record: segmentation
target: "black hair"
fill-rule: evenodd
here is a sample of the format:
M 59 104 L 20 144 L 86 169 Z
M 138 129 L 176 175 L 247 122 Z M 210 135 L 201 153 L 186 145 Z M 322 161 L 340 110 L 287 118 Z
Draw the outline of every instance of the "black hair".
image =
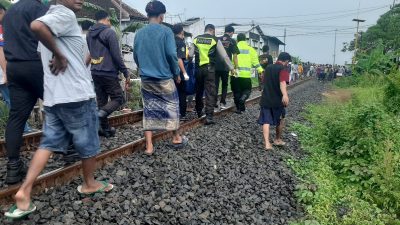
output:
M 211 30 L 215 30 L 215 26 L 212 24 L 207 24 L 205 28 L 205 31 Z
M 246 41 L 246 39 L 247 39 L 245 34 L 244 33 L 240 33 L 239 35 L 238 33 L 237 40 L 238 42 L 242 41 Z
M 0 3 L 0 10 L 2 10 L 6 11 L 6 9 L 4 5 Z
M 234 27 L 229 25 L 230 26 L 226 26 L 225 29 L 225 33 L 234 33 L 235 31 Z
M 106 11 L 102 10 L 99 11 L 95 13 L 95 17 L 96 21 L 99 21 L 105 19 L 109 17 L 109 15 Z
M 291 56 L 290 54 L 286 52 L 283 52 L 279 54 L 278 61 L 287 61 L 291 62 L 292 60 Z
M 183 30 L 183 26 L 179 24 L 175 24 L 177 25 L 174 25 L 172 29 L 175 35 L 176 35 L 180 34 Z
M 146 8 L 145 10 L 149 18 L 150 17 L 157 17 L 162 14 L 164 14 L 166 13 L 166 9 L 165 5 L 161 2 L 156 0 L 152 0 L 154 1 L 150 1 L 146 6 Z
M 263 52 L 268 52 L 270 49 L 268 45 L 264 45 L 262 49 Z

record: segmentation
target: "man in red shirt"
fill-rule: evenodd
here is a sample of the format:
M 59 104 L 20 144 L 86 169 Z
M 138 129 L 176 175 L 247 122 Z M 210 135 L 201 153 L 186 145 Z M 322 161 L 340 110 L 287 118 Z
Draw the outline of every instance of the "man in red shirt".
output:
M 263 131 L 265 142 L 265 146 L 266 150 L 272 150 L 273 148 L 270 142 L 269 137 L 269 132 L 270 126 L 276 126 L 276 136 L 273 144 L 276 146 L 285 146 L 285 142 L 283 142 L 282 137 L 282 132 L 284 127 L 284 123 L 283 119 L 285 118 L 286 112 L 285 108 L 289 105 L 289 99 L 287 91 L 287 85 L 289 82 L 289 73 L 287 70 L 287 66 L 291 60 L 290 54 L 284 52 L 279 55 L 278 60 L 275 64 L 268 66 L 265 70 L 264 76 L 263 93 L 260 102 L 261 109 L 260 116 L 258 120 L 258 123 L 263 126 Z

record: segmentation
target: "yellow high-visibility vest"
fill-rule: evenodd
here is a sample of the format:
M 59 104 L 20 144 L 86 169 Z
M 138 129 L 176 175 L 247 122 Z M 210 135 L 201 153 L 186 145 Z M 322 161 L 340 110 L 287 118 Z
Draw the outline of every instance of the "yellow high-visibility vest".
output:
M 210 58 L 212 57 L 216 58 L 216 49 L 217 41 L 216 37 L 210 36 L 212 35 L 204 34 L 206 35 L 201 35 L 195 38 L 193 42 L 196 48 L 195 50 L 199 59 L 195 59 L 199 61 L 199 66 L 202 66 L 210 63 Z
M 251 78 L 251 70 L 252 68 L 256 68 L 258 72 L 258 73 L 262 73 L 263 69 L 260 64 L 258 55 L 255 49 L 250 46 L 249 45 L 246 41 L 242 41 L 237 44 L 240 52 L 237 57 L 238 57 L 238 68 L 239 72 L 238 77 L 245 78 Z

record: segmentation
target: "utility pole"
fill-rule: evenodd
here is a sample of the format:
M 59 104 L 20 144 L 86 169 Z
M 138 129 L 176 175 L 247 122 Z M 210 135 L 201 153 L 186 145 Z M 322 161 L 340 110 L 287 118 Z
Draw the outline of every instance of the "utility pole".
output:
M 333 62 L 333 68 L 335 66 L 336 62 L 336 53 L 337 39 L 337 31 L 338 31 L 336 28 L 335 32 L 335 36 L 334 47 Z
M 357 19 L 353 19 L 354 22 L 357 22 L 357 30 L 355 38 L 355 48 L 354 55 L 353 64 L 354 62 L 354 61 L 358 51 L 358 47 L 359 35 L 359 26 L 361 22 L 365 22 L 367 20 Z
M 284 52 L 286 52 L 286 35 L 287 37 L 286 32 L 286 27 L 284 30 Z
M 120 10 L 119 8 L 120 13 L 119 24 L 121 30 L 122 28 L 122 0 L 119 0 L 120 6 Z

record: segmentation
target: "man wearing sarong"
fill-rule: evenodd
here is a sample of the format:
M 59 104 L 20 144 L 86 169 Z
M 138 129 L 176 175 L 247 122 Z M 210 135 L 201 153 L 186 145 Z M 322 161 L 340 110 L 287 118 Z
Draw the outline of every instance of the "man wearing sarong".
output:
M 187 145 L 188 139 L 178 133 L 179 125 L 179 98 L 175 83 L 180 83 L 181 81 L 174 35 L 171 29 L 162 24 L 166 11 L 165 5 L 159 1 L 151 1 L 146 5 L 146 10 L 149 20 L 149 25 L 138 31 L 135 37 L 134 46 L 134 58 L 138 68 L 142 81 L 142 86 L 143 108 L 144 113 L 143 118 L 143 126 L 145 131 L 146 145 L 146 154 L 151 156 L 154 152 L 154 147 L 152 141 L 153 131 L 174 131 L 172 143 L 175 148 L 181 148 Z

